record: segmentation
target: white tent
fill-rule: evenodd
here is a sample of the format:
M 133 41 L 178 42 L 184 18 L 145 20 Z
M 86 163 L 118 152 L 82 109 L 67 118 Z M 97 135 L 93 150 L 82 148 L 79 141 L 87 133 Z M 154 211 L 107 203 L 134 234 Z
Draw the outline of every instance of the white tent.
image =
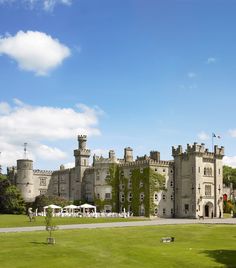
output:
M 62 207 L 52 204 L 48 206 L 44 206 L 44 215 L 46 215 L 46 210 L 47 208 L 51 208 L 52 210 L 54 216 L 56 209 L 58 212 L 58 209 L 61 213 Z
M 93 209 L 96 214 L 96 206 L 94 206 L 86 203 L 80 206 L 78 207 L 82 209 L 83 209 L 83 213 L 85 213 L 85 210 L 88 209 Z
M 78 206 L 71 204 L 72 205 L 68 205 L 63 208 L 64 209 L 67 211 L 65 212 L 74 213 L 74 210 L 80 208 Z

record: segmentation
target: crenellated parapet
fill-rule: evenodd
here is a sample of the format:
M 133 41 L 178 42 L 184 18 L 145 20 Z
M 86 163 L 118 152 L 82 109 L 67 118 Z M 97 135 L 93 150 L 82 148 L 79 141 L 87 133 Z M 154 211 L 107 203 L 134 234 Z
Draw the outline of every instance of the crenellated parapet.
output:
M 214 147 L 214 153 L 217 157 L 222 158 L 223 158 L 224 154 L 225 154 L 224 147 L 223 146 L 219 147 L 216 145 Z
M 33 172 L 34 175 L 44 175 L 51 176 L 54 171 L 48 170 L 46 170 L 34 169 Z
M 180 155 L 182 155 L 183 151 L 183 149 L 181 145 L 178 145 L 178 146 L 176 149 L 173 145 L 172 148 L 172 156 L 174 157 Z

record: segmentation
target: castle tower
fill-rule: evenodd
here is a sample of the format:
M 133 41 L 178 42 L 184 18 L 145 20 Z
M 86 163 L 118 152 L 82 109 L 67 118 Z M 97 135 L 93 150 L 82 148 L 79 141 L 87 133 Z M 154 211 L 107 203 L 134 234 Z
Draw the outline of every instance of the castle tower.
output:
M 34 200 L 34 190 L 33 171 L 33 162 L 32 160 L 24 159 L 19 159 L 21 160 L 17 160 L 17 175 L 16 184 L 17 188 L 21 191 L 22 196 L 26 203 L 27 202 L 33 202 Z
M 78 194 L 77 199 L 81 199 L 82 197 L 82 185 L 84 173 L 87 168 L 89 168 L 89 160 L 91 152 L 90 150 L 86 148 L 87 136 L 85 135 L 78 135 L 78 149 L 74 150 L 75 162 L 75 173 L 77 184 Z
M 124 150 L 124 158 L 125 162 L 133 162 L 133 149 L 129 147 L 126 147 Z
M 212 217 L 222 217 L 222 188 L 223 174 L 222 159 L 224 155 L 224 147 L 219 148 L 216 146 L 214 152 L 209 152 L 208 149 L 205 149 L 204 144 L 199 145 L 195 142 L 192 146 L 188 144 L 185 152 L 184 153 L 181 145 L 176 148 L 172 147 L 172 154 L 174 158 L 175 174 L 175 179 L 174 183 L 175 191 L 175 216 L 185 218 L 196 218 L 200 216 L 211 218 Z

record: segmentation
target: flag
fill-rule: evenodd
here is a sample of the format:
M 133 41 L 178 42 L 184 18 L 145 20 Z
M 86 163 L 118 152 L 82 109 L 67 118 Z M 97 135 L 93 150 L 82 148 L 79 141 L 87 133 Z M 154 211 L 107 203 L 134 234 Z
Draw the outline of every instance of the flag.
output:
M 215 138 L 221 139 L 220 138 L 222 137 L 219 135 L 214 134 L 216 133 L 212 133 L 212 137 Z

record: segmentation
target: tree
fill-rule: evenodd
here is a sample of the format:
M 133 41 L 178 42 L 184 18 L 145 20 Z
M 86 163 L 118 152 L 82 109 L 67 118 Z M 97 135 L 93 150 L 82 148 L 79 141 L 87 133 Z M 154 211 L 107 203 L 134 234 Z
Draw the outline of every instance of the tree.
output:
M 25 203 L 18 188 L 15 186 L 11 184 L 10 180 L 8 180 L 6 176 L 2 175 L 0 175 L 0 213 L 13 214 L 21 214 L 25 213 Z
M 233 184 L 233 188 L 236 189 L 236 168 L 234 168 L 227 166 L 223 166 L 223 182 L 226 186 L 230 186 L 230 182 L 231 183 Z
M 52 232 L 56 230 L 58 226 L 54 225 L 53 220 L 53 213 L 52 208 L 48 208 L 46 212 L 45 223 L 46 227 L 46 231 L 50 232 L 49 233 L 49 236 L 47 240 L 49 244 L 55 244 L 55 240 L 52 236 Z
M 43 211 L 43 207 L 48 205 L 53 204 L 63 207 L 70 204 L 70 201 L 67 200 L 63 198 L 56 196 L 49 196 L 41 195 L 36 197 L 34 203 L 33 202 L 32 206 L 34 210 L 37 209 L 40 211 Z

